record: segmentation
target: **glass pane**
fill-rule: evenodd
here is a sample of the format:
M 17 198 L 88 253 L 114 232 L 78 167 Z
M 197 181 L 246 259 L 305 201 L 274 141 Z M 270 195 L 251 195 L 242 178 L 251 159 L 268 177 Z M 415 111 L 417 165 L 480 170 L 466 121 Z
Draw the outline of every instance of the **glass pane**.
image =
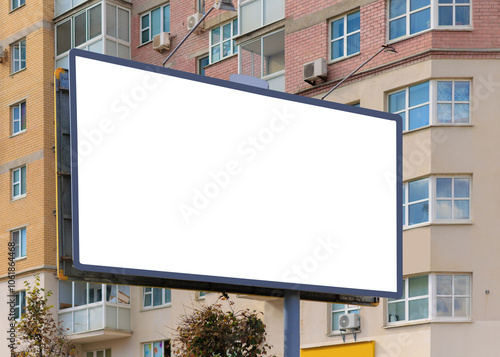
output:
M 86 13 L 84 12 L 74 18 L 74 46 L 76 47 L 86 42 Z
M 429 82 L 426 82 L 413 86 L 409 88 L 409 103 L 410 107 L 416 106 L 425 103 L 429 101 Z
M 343 45 L 344 41 L 344 39 L 339 39 L 341 40 L 334 41 L 332 44 L 332 59 L 336 59 L 342 57 L 343 57 L 344 53 Z
M 106 328 L 116 330 L 117 328 L 117 307 L 111 306 L 106 306 Z
M 465 3 L 468 4 L 470 3 L 470 0 L 456 0 L 455 2 L 458 4 L 462 3 L 465 4 Z
M 452 104 L 437 104 L 437 121 L 440 123 L 451 123 L 452 121 Z
M 118 303 L 125 304 L 130 304 L 130 286 L 123 285 L 119 285 L 121 286 L 118 286 Z
M 117 46 L 116 42 L 112 41 L 107 39 L 106 42 L 106 54 L 113 56 L 116 56 L 117 54 Z
M 211 54 L 212 58 L 212 62 L 215 62 L 220 60 L 221 59 L 220 52 L 220 45 L 215 45 L 217 46 L 212 47 Z
M 223 58 L 229 56 L 231 53 L 231 42 L 230 40 L 228 41 L 223 42 Z
M 93 354 L 93 352 L 87 352 L 86 356 L 89 357 L 94 357 Z
M 89 309 L 89 328 L 90 330 L 101 329 L 103 328 L 103 308 L 102 306 L 98 306 Z
M 85 282 L 74 282 L 74 307 L 84 305 L 88 304 L 87 303 L 87 298 L 86 293 L 87 283 Z
M 106 9 L 106 34 L 113 37 L 116 37 L 116 7 L 111 5 L 107 4 Z
M 264 0 L 264 21 L 263 25 L 266 25 L 281 19 L 284 18 L 284 0 Z
M 261 26 L 261 4 L 260 0 L 256 0 L 243 5 L 240 8 L 240 17 L 242 33 L 243 34 L 257 28 Z
M 346 305 L 342 304 L 332 304 L 332 311 L 339 310 L 340 310 L 344 311 L 346 307 Z
M 125 330 L 129 331 L 131 329 L 130 326 L 130 309 L 126 308 L 118 308 L 118 329 L 121 330 Z
M 22 257 L 26 256 L 26 251 L 27 247 L 26 242 L 26 229 L 22 229 L 21 232 L 21 255 Z
M 470 180 L 467 178 L 455 178 L 454 183 L 455 184 L 454 189 L 454 197 L 457 198 L 468 198 L 470 194 L 469 193 Z
M 437 178 L 436 181 L 436 194 L 438 198 L 447 198 L 452 197 L 452 179 L 450 178 Z
M 96 36 L 101 35 L 101 15 L 102 17 L 101 10 L 101 5 L 98 5 L 89 10 L 89 40 L 96 37 Z
M 452 201 L 450 200 L 437 200 L 436 203 L 436 219 L 452 219 Z
M 347 37 L 347 54 L 348 56 L 352 54 L 358 53 L 360 50 L 360 34 L 359 32 L 355 34 Z
M 388 322 L 393 322 L 405 320 L 406 316 L 405 315 L 405 304 L 404 300 L 399 302 L 391 303 L 388 304 L 388 314 L 389 314 L 388 318 Z
M 454 278 L 454 294 L 457 295 L 470 295 L 470 276 L 466 275 L 455 275 Z
M 439 0 L 438 3 L 441 4 L 449 4 L 453 3 L 453 0 Z
M 105 357 L 112 357 L 111 353 L 111 349 L 106 349 L 105 352 Z
M 171 301 L 171 290 L 169 289 L 164 289 L 164 303 L 170 303 Z M 206 296 L 204 295 L 205 293 L 203 292 L 203 296 Z M 200 295 L 201 297 L 201 293 L 200 291 Z
M 409 301 L 409 320 L 414 320 L 423 319 L 428 317 L 428 299 L 420 299 L 416 300 L 413 300 Z
M 20 106 L 21 106 L 21 130 L 25 130 L 26 128 L 26 102 L 22 102 Z
M 170 5 L 167 5 L 163 7 L 163 31 L 169 33 L 170 31 Z
M 88 51 L 98 53 L 102 53 L 102 47 L 103 43 L 102 39 L 95 42 L 88 46 Z
M 413 11 L 426 6 L 430 5 L 430 0 L 410 0 L 410 11 Z
M 223 26 L 223 40 L 227 40 L 227 39 L 231 38 L 231 23 L 229 23 Z
M 418 296 L 427 295 L 428 293 L 428 275 L 425 275 L 421 276 L 413 277 L 409 278 L 409 297 L 414 297 Z
M 159 341 L 161 342 L 154 342 L 153 345 L 153 357 L 163 357 L 163 342 Z
M 145 293 L 144 296 L 144 306 L 147 307 L 152 306 L 152 294 L 150 293 Z
M 62 24 L 56 27 L 57 44 L 56 45 L 57 55 L 61 54 L 71 49 L 71 21 L 67 21 Z
M 348 34 L 352 32 L 356 31 L 360 29 L 360 13 L 359 11 L 348 15 L 347 18 L 347 32 Z
M 409 183 L 408 185 L 409 189 L 409 202 L 417 201 L 420 200 L 424 199 L 428 199 L 429 195 L 428 193 L 429 187 L 429 180 L 430 179 L 427 178 L 418 180 L 410 182 Z
M 406 35 L 406 17 L 391 21 L 389 25 L 390 27 L 390 39 L 393 39 Z
M 232 27 L 233 32 L 233 36 L 236 36 L 238 33 L 238 20 L 236 19 L 232 21 L 233 25 L 233 29 Z
M 421 202 L 423 203 L 413 204 L 409 205 L 409 225 L 412 225 L 425 222 L 428 222 L 428 202 Z
M 149 27 L 149 14 L 145 15 L 141 18 L 141 29 L 145 29 L 145 28 Z
M 469 200 L 457 200 L 455 201 L 454 202 L 454 219 L 469 219 L 470 215 L 469 214 Z
M 151 12 L 151 36 L 153 37 L 161 32 L 162 27 L 161 20 L 161 8 L 157 8 Z
M 216 27 L 218 28 L 214 28 L 211 32 L 211 37 L 212 45 L 214 45 L 220 42 L 220 27 Z
M 57 0 L 59 1 L 55 1 L 55 16 L 57 16 L 65 12 L 71 8 L 71 0 Z
M 120 44 L 118 44 L 118 57 L 126 59 L 130 59 L 130 48 L 127 46 Z
M 100 350 L 102 351 L 97 351 L 96 353 L 96 357 L 104 357 L 104 351 Z
M 427 9 L 414 13 L 410 15 L 410 34 L 418 33 L 419 32 L 427 29 L 430 28 L 430 8 L 427 8 Z
M 406 109 L 405 108 L 405 95 L 406 91 L 402 91 L 389 95 L 389 111 L 392 113 Z
M 453 25 L 453 7 L 449 6 L 440 6 L 438 12 L 438 24 L 441 26 L 449 26 Z
M 455 298 L 454 309 L 454 316 L 457 317 L 470 317 L 470 298 L 468 297 L 457 297 Z
M 390 3 L 390 10 L 389 8 L 390 14 L 390 19 L 397 17 L 406 13 L 406 0 L 391 0 Z
M 144 347 L 144 357 L 152 357 L 151 350 L 151 344 L 145 344 Z
M 89 304 L 92 303 L 102 301 L 102 284 L 89 283 L 88 288 L 89 286 Z
M 452 297 L 437 297 L 436 302 L 437 302 L 437 306 L 436 313 L 437 311 L 437 316 L 449 316 L 449 317 L 453 316 L 452 305 L 452 301 L 453 301 Z
M 157 306 L 162 305 L 162 289 L 158 288 L 153 288 L 153 306 Z
M 440 101 L 451 101 L 452 99 L 452 82 L 450 81 L 438 81 L 437 84 L 437 100 Z
M 332 315 L 332 330 L 339 330 L 339 317 L 345 313 L 343 312 L 334 312 Z
M 402 113 L 397 114 L 401 116 L 403 124 L 403 131 L 407 130 L 406 126 L 407 126 L 406 120 L 406 116 L 405 112 L 400 112 Z
M 141 34 L 141 43 L 145 43 L 151 40 L 150 39 L 149 29 L 146 30 L 143 30 Z
M 118 39 L 129 42 L 129 12 L 123 9 L 119 8 L 118 9 Z
M 198 70 L 199 74 L 204 75 L 205 75 L 205 71 L 204 67 L 208 65 L 209 63 L 209 59 L 208 57 L 204 57 L 204 58 L 199 59 Z
M 343 18 L 336 21 L 332 22 L 332 39 L 335 39 L 344 35 L 344 20 Z
M 469 100 L 469 91 L 470 83 L 468 82 L 457 82 L 459 81 L 455 82 L 455 101 L 463 101 L 468 102 Z
M 106 301 L 114 303 L 118 302 L 117 301 L 117 286 L 112 284 L 107 284 L 106 287 Z
M 74 333 L 86 331 L 88 330 L 87 325 L 87 308 L 83 310 L 75 311 L 74 314 Z
M 470 23 L 470 7 L 468 6 L 456 6 L 455 9 L 455 25 L 459 26 L 462 25 L 469 25 Z
M 73 333 L 73 329 L 72 312 L 67 312 L 69 313 L 59 313 L 58 315 L 58 319 L 61 324 L 61 327 L 68 333 Z
M 73 307 L 72 306 L 72 287 L 73 285 L 71 281 L 64 281 L 60 280 L 59 283 L 59 309 L 64 309 Z
M 409 130 L 411 130 L 415 129 L 429 125 L 429 107 L 428 105 L 424 105 L 424 106 L 409 110 Z
M 452 276 L 450 275 L 437 275 L 437 295 L 452 295 Z
M 263 38 L 263 45 L 264 67 L 263 71 L 264 75 L 268 75 L 279 71 L 284 70 L 285 66 L 284 61 L 284 45 L 285 41 L 284 36 L 284 31 L 280 31 L 268 36 Z

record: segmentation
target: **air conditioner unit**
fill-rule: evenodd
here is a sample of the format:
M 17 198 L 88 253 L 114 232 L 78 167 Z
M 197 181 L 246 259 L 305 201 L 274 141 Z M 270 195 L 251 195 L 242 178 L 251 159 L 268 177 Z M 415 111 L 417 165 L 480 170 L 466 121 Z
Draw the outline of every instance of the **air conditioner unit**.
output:
M 170 34 L 165 32 L 161 32 L 153 37 L 153 49 L 159 52 L 161 52 L 164 50 L 169 50 L 170 48 Z
M 201 19 L 203 16 L 203 14 L 199 12 L 196 13 L 192 15 L 187 18 L 187 27 L 188 31 L 192 30 L 195 26 Z M 203 29 L 204 24 L 200 24 L 197 29 Z
M 348 314 L 344 314 L 339 316 L 339 330 L 343 331 L 348 330 L 355 330 L 360 328 L 360 315 L 357 313 L 352 313 Z
M 311 62 L 305 63 L 303 66 L 303 80 L 313 85 L 316 80 L 321 79 L 325 80 L 327 76 L 327 69 L 326 60 L 322 58 L 319 58 Z

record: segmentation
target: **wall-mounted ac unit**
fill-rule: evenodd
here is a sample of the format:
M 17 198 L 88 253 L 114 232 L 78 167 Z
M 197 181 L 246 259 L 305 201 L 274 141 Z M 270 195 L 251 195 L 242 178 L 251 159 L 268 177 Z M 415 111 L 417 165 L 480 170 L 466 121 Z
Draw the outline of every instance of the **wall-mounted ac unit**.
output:
M 170 49 L 170 34 L 165 32 L 161 32 L 153 37 L 153 49 L 159 52 Z
M 203 14 L 199 12 L 196 13 L 192 15 L 187 18 L 187 27 L 188 31 L 192 30 L 195 26 L 201 19 L 203 16 Z M 204 24 L 203 23 L 199 25 L 197 29 L 203 29 Z
M 326 60 L 322 58 L 319 58 L 315 60 L 304 64 L 303 67 L 303 80 L 311 84 L 312 84 L 319 79 L 325 80 L 327 76 L 327 69 Z
M 343 331 L 348 330 L 355 330 L 360 328 L 360 315 L 357 313 L 352 313 L 348 314 L 344 314 L 339 316 L 339 330 Z

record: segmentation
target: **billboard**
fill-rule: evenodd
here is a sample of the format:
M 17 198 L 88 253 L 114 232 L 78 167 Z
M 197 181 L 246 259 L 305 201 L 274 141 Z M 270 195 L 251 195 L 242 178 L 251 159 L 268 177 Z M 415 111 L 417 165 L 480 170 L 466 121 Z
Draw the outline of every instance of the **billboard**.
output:
M 297 290 L 305 294 L 339 294 L 396 297 L 400 295 L 402 279 L 401 254 L 401 118 L 395 115 L 253 87 L 79 50 L 70 50 L 72 234 L 73 238 L 73 266 L 82 271 L 158 278 L 176 281 L 225 285 L 248 292 L 248 287 Z

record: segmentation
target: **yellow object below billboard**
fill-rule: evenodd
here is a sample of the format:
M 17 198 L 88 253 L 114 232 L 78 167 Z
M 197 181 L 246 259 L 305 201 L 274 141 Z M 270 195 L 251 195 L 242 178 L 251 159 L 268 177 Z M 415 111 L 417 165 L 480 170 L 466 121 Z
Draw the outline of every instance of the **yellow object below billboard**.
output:
M 320 347 L 306 348 L 301 350 L 301 357 L 330 357 L 328 356 L 337 357 L 375 357 L 375 341 L 367 341 L 365 342 L 347 343 L 338 345 L 324 346 Z

